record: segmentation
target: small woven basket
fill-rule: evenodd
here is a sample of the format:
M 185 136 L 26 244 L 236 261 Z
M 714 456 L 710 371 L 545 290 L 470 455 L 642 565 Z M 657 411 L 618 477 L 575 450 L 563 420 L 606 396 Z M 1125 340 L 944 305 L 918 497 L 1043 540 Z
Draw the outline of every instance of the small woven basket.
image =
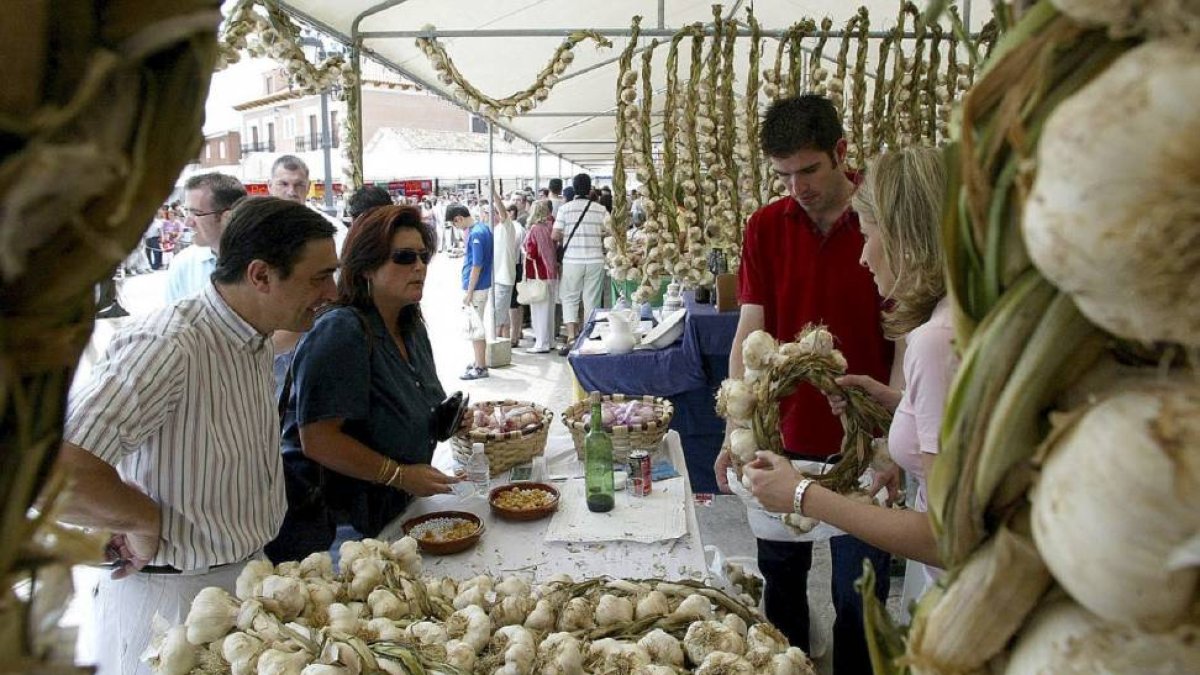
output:
M 665 398 L 649 396 L 627 396 L 623 394 L 602 395 L 602 401 L 621 403 L 634 400 L 640 400 L 654 405 L 656 414 L 654 419 L 650 422 L 634 426 L 619 425 L 607 430 L 612 438 L 615 462 L 627 463 L 629 452 L 634 449 L 652 449 L 657 447 L 667 432 L 674 412 L 672 403 Z M 580 460 L 584 460 L 584 443 L 590 412 L 590 400 L 584 399 L 571 405 L 562 412 L 562 422 L 570 431 L 577 456 Z
M 480 402 L 472 405 L 466 414 L 472 414 L 476 409 L 491 414 L 495 407 L 531 406 L 539 416 L 540 422 L 533 428 L 501 433 L 484 429 L 473 429 L 457 434 L 450 439 L 455 459 L 463 465 L 469 460 L 473 443 L 483 443 L 488 457 L 491 476 L 495 476 L 517 465 L 527 462 L 535 456 L 543 454 L 554 413 L 547 408 L 531 402 L 506 400 Z

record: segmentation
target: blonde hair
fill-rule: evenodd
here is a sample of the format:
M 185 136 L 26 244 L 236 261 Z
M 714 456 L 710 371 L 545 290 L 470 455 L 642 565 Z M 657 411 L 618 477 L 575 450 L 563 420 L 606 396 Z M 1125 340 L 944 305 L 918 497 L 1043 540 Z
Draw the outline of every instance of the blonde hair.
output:
M 541 222 L 547 219 L 551 216 L 552 206 L 549 200 L 542 199 L 535 202 L 530 209 L 529 215 L 527 221 L 530 225 Z
M 941 215 L 947 188 L 945 163 L 941 152 L 932 148 L 911 147 L 882 154 L 869 163 L 864 181 L 851 199 L 855 212 L 877 224 L 885 258 L 896 279 L 889 297 L 894 304 L 883 313 L 884 334 L 895 340 L 929 320 L 936 305 L 945 294 L 944 258 L 941 240 Z

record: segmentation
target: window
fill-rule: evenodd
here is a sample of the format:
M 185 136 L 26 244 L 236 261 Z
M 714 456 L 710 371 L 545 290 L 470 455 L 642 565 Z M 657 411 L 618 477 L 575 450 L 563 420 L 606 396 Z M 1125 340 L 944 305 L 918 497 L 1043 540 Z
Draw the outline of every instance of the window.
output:
M 205 159 L 212 159 L 212 146 L 211 142 L 205 144 Z
M 257 151 L 261 149 L 259 146 L 259 130 L 257 125 L 251 127 L 251 148 L 253 151 Z
M 339 147 L 340 135 L 340 128 L 338 122 L 338 111 L 332 110 L 330 113 L 330 125 L 331 147 L 335 148 Z
M 226 156 L 226 145 L 225 141 L 220 141 L 218 145 L 218 155 L 220 159 L 224 159 Z
M 473 133 L 482 133 L 486 134 L 488 130 L 488 122 L 479 116 L 471 115 L 470 120 L 470 131 Z
M 267 122 L 267 143 L 268 145 L 267 150 L 273 153 L 275 146 L 275 126 L 274 122 Z
M 292 114 L 284 118 L 284 134 L 285 138 L 292 138 L 296 136 L 296 119 Z
M 320 131 L 318 127 L 318 120 L 317 115 L 309 115 L 308 123 L 309 131 L 310 148 L 315 149 L 321 147 L 320 138 Z

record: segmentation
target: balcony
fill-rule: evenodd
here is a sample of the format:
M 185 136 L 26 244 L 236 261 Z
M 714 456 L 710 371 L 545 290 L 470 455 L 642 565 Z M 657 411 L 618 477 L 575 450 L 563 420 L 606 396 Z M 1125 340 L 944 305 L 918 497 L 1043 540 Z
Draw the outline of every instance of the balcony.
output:
M 246 155 L 252 152 L 275 152 L 275 144 L 273 140 L 266 142 L 261 142 L 245 144 L 241 144 L 241 154 Z
M 320 138 L 316 136 L 295 136 L 295 152 L 304 152 L 310 150 L 317 150 L 321 148 Z

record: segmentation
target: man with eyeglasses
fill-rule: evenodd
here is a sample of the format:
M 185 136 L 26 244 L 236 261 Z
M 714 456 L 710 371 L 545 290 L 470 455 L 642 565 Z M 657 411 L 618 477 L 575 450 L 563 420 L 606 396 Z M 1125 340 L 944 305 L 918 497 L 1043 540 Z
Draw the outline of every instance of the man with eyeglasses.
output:
M 186 181 L 184 207 L 185 225 L 194 231 L 193 245 L 188 247 L 178 254 L 169 269 L 165 294 L 168 305 L 201 292 L 209 283 L 209 279 L 216 266 L 220 239 L 227 223 L 233 205 L 248 193 L 236 178 L 225 174 L 213 172 L 193 176 Z

